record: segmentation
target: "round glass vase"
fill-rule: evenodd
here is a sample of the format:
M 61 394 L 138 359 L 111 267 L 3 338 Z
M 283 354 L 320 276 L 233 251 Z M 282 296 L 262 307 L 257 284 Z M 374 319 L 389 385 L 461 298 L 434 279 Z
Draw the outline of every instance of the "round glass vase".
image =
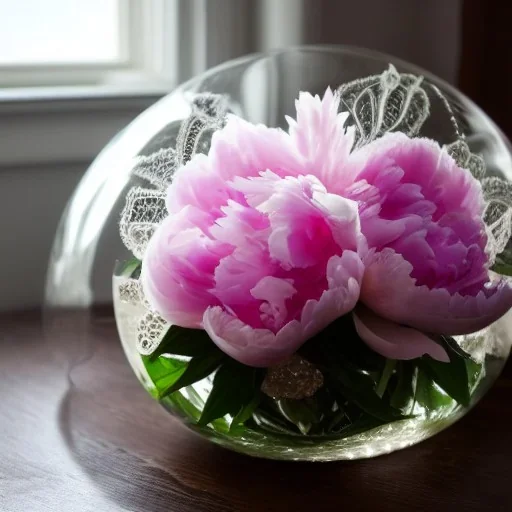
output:
M 50 310 L 62 307 L 89 310 L 99 304 L 110 301 L 113 282 L 113 302 L 120 339 L 128 360 L 140 382 L 151 395 L 158 399 L 157 386 L 148 372 L 140 348 L 141 322 L 145 322 L 145 333 L 162 333 L 165 326 L 152 316 L 145 301 L 137 296 L 137 277 L 126 271 L 126 262 L 111 277 L 115 261 L 128 262 L 134 255 L 122 243 L 119 233 L 119 222 L 129 191 L 136 187 L 149 188 L 141 173 L 133 173 L 138 158 L 176 146 L 182 124 L 191 115 L 196 97 L 204 93 L 222 95 L 229 111 L 252 122 L 286 129 L 285 115 L 294 116 L 294 102 L 302 90 L 321 95 L 329 85 L 332 89 L 365 77 L 381 77 L 386 70 L 393 69 L 399 79 L 410 85 L 412 76 L 421 78 L 416 85 L 423 88 L 430 102 L 430 114 L 418 134 L 448 145 L 463 136 L 469 151 L 480 154 L 485 162 L 488 175 L 511 179 L 512 163 L 509 143 L 489 118 L 467 98 L 455 89 L 427 72 L 389 56 L 349 47 L 301 47 L 265 54 L 253 55 L 229 62 L 194 78 L 176 89 L 142 114 L 111 141 L 94 162 L 78 186 L 64 213 L 55 242 L 49 268 L 45 303 Z M 444 406 L 433 409 L 414 403 L 405 419 L 367 428 L 324 434 L 310 434 L 297 428 L 286 414 L 277 412 L 274 418 L 257 413 L 243 424 L 230 428 L 231 416 L 225 416 L 204 427 L 197 423 L 212 387 L 212 376 L 159 399 L 163 406 L 193 431 L 224 447 L 258 457 L 293 460 L 335 460 L 371 457 L 413 445 L 439 432 L 461 418 L 481 397 L 495 380 L 506 362 L 512 342 L 509 314 L 482 332 L 457 338 L 458 343 L 479 363 L 479 371 L 472 376 L 470 405 L 462 406 L 445 395 Z M 197 139 L 196 152 L 208 152 L 211 131 L 205 129 Z M 149 196 L 157 208 L 162 195 Z

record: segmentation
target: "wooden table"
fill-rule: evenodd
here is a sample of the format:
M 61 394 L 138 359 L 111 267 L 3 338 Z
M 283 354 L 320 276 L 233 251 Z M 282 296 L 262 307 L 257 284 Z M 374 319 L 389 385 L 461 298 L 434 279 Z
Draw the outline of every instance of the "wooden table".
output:
M 145 393 L 126 362 L 110 315 L 97 316 L 87 330 L 84 319 L 70 315 L 53 324 L 52 336 L 45 340 L 38 313 L 22 313 L 0 319 L 0 508 L 1 512 L 195 511 L 340 511 L 365 510 L 485 511 L 512 510 L 512 482 L 510 472 L 512 461 L 512 368 L 510 364 L 496 385 L 475 410 L 453 427 L 416 447 L 371 460 L 336 463 L 292 463 L 252 459 L 212 445 L 186 430 Z M 74 368 L 68 378 L 70 362 Z

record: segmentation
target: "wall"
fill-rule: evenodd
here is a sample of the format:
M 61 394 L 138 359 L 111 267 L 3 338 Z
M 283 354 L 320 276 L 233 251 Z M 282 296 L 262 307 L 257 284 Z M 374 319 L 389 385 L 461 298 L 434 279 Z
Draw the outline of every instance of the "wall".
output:
M 42 303 L 46 271 L 50 250 L 60 216 L 76 185 L 95 156 L 110 139 L 139 113 L 155 101 L 157 97 L 104 98 L 40 101 L 3 101 L 0 94 L 0 284 L 0 310 L 5 310 L 37 307 Z
M 462 0 L 355 0 L 327 0 L 309 1 L 305 1 L 305 38 L 320 43 L 329 43 L 348 44 L 375 49 L 401 58 L 424 68 L 452 83 L 456 82 L 458 73 L 459 45 L 461 28 L 460 24 Z
M 68 198 L 87 166 L 86 162 L 65 164 L 54 164 L 18 167 L 0 170 L 0 229 L 2 233 L 0 251 L 0 281 L 2 285 L 0 296 L 0 310 L 36 307 L 41 302 L 48 257 L 58 220 Z

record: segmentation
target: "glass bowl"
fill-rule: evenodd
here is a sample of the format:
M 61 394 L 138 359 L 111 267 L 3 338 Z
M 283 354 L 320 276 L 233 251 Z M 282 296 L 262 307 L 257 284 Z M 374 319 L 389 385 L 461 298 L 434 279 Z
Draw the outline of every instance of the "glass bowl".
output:
M 421 86 L 430 103 L 430 115 L 421 128 L 419 135 L 432 138 L 460 153 L 482 155 L 489 176 L 498 176 L 508 181 L 512 178 L 512 163 L 509 143 L 497 127 L 476 105 L 454 88 L 423 70 L 387 55 L 351 47 L 299 47 L 265 54 L 252 55 L 226 63 L 190 80 L 166 96 L 138 117 L 111 141 L 95 160 L 78 186 L 63 215 L 54 244 L 48 271 L 46 294 L 46 312 L 53 320 L 62 311 L 82 312 L 81 321 L 72 320 L 76 340 L 69 344 L 69 360 L 71 367 L 86 359 L 91 338 L 86 335 L 91 312 L 113 303 L 120 339 L 128 361 L 140 382 L 151 395 L 158 397 L 157 387 L 144 362 L 141 348 L 163 334 L 161 320 L 151 316 L 146 303 L 138 296 L 137 277 L 127 272 L 127 263 L 150 236 L 154 226 L 147 216 L 139 223 L 137 232 L 130 235 L 135 246 L 124 245 L 119 234 L 119 225 L 128 192 L 135 187 L 150 189 L 143 198 L 154 206 L 161 205 L 162 196 L 148 180 L 144 173 L 133 171 L 140 159 L 175 147 L 184 121 L 188 120 L 204 93 L 221 95 L 225 102 L 223 108 L 254 123 L 286 128 L 285 115 L 294 115 L 294 102 L 301 90 L 322 95 L 328 85 L 332 88 L 366 77 L 379 81 L 387 69 L 409 91 Z M 462 417 L 481 397 L 495 380 L 506 362 L 512 342 L 510 318 L 508 314 L 486 330 L 456 339 L 480 364 L 480 370 L 472 375 L 471 404 L 462 407 L 438 390 L 444 406 L 434 409 L 415 403 L 412 416 L 390 423 L 342 433 L 310 434 L 297 429 L 285 414 L 277 413 L 274 417 L 257 413 L 244 424 L 230 429 L 230 416 L 222 418 L 207 426 L 198 426 L 197 422 L 212 385 L 211 376 L 160 399 L 163 406 L 192 430 L 219 445 L 254 456 L 290 460 L 335 460 L 371 457 L 413 445 L 441 431 Z M 213 130 L 207 126 L 198 131 L 192 152 L 207 152 Z M 216 117 L 215 106 L 202 104 L 203 113 Z M 53 336 L 57 325 L 62 332 L 62 324 L 50 322 Z M 498 214 L 502 215 L 508 206 L 497 205 Z M 449 146 L 463 137 L 466 145 Z M 141 341 L 141 321 L 145 323 L 142 334 L 147 338 Z M 162 183 L 170 177 L 161 174 Z

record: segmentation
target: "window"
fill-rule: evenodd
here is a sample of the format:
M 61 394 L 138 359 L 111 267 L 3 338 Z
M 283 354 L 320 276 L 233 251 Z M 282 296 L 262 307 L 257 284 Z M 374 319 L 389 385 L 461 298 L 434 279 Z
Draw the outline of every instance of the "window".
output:
M 120 0 L 46 0 L 42 2 L 38 0 L 0 0 L 0 12 L 3 23 L 0 33 L 0 66 L 12 65 L 16 66 L 39 65 L 109 63 L 119 62 L 122 57 L 121 53 Z
M 173 72 L 170 67 L 177 44 L 174 10 L 177 4 L 175 0 L 0 0 L 0 20 L 2 27 L 0 34 L 0 87 L 28 87 L 33 86 L 138 84 L 171 80 Z

